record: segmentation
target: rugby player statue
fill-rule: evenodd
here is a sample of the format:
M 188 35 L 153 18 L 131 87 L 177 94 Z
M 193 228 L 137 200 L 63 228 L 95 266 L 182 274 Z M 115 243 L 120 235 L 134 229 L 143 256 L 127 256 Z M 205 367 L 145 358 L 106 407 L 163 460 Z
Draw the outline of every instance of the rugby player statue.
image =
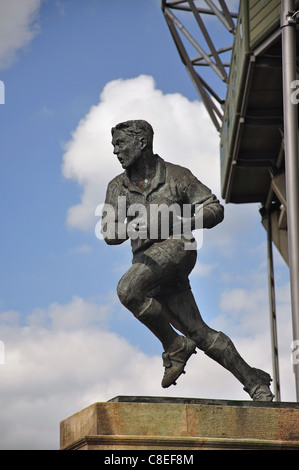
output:
M 200 226 L 204 229 L 211 229 L 222 221 L 224 216 L 224 209 L 215 195 L 186 168 L 165 161 L 159 156 L 153 153 L 153 130 L 151 125 L 143 120 L 132 120 L 120 123 L 112 128 L 112 144 L 116 155 L 124 171 L 113 179 L 108 185 L 102 220 L 102 233 L 105 241 L 110 245 L 120 244 L 130 238 L 133 256 L 132 265 L 119 281 L 117 291 L 120 302 L 160 340 L 164 351 L 162 355 L 164 370 L 161 386 L 165 388 L 175 384 L 180 375 L 185 372 L 186 363 L 197 348 L 231 372 L 241 383 L 252 399 L 256 401 L 272 401 L 274 397 L 270 389 L 271 378 L 268 373 L 250 366 L 243 359 L 228 336 L 211 328 L 204 322 L 197 306 L 190 286 L 189 275 L 195 266 L 197 255 L 196 243 L 191 231 Z M 170 208 L 167 218 L 156 208 Z M 186 207 L 190 209 L 190 217 L 186 217 L 184 211 Z

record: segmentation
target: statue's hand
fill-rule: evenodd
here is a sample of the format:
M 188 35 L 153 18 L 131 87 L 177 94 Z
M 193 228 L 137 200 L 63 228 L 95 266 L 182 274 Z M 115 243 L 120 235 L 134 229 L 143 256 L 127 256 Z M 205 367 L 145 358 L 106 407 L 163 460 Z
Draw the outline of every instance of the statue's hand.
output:
M 177 219 L 179 220 L 182 225 L 182 232 L 189 232 L 194 230 L 197 229 L 203 228 L 203 208 L 201 205 L 196 211 L 194 216 L 190 217 L 186 217 L 178 216 L 177 214 Z
M 137 218 L 127 223 L 127 232 L 128 236 L 132 239 L 141 238 L 147 238 L 147 228 L 148 226 L 146 220 L 139 218 Z
M 186 217 L 178 216 L 177 214 L 178 224 L 180 224 L 181 229 L 181 233 L 183 233 L 186 231 L 190 232 L 190 231 L 194 230 L 195 226 L 195 216 L 190 217 Z

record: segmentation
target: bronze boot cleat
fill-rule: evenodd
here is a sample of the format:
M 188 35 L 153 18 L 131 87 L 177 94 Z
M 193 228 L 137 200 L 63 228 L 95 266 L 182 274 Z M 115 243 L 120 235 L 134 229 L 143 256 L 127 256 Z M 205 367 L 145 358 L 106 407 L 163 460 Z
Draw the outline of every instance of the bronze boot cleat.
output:
M 176 381 L 182 373 L 186 373 L 185 372 L 184 368 L 188 360 L 192 354 L 196 354 L 196 343 L 192 340 L 185 337 L 181 337 L 181 346 L 176 350 L 172 352 L 164 352 L 162 355 L 163 363 L 163 367 L 165 367 L 165 370 L 161 385 L 163 388 L 167 388 L 171 385 L 176 385 Z

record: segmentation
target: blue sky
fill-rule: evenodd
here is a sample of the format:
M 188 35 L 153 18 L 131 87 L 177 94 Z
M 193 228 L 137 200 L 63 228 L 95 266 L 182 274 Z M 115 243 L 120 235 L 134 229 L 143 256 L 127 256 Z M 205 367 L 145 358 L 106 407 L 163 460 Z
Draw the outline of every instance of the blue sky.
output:
M 104 401 L 118 395 L 169 395 L 209 398 L 248 399 L 241 385 L 229 374 L 202 354 L 191 360 L 186 373 L 175 388 L 164 391 L 160 386 L 162 375 L 161 347 L 157 340 L 121 306 L 116 296 L 116 283 L 130 265 L 131 256 L 129 243 L 116 247 L 107 246 L 95 236 L 96 206 L 102 203 L 108 181 L 122 171 L 112 152 L 110 128 L 121 120 L 143 118 L 151 121 L 155 132 L 154 149 L 165 159 L 188 167 L 220 197 L 219 138 L 180 60 L 160 9 L 159 0 L 43 0 L 3 0 L 0 6 L 0 79 L 5 83 L 5 104 L 0 105 L 0 179 L 1 241 L 0 340 L 5 344 L 5 364 L 0 365 L 2 389 L 0 418 L 7 432 L 0 437 L 0 449 L 59 448 L 59 421 L 96 401 Z M 267 286 L 266 233 L 261 225 L 257 205 L 225 205 L 225 221 L 211 231 L 204 233 L 203 246 L 198 253 L 198 262 L 191 276 L 191 285 L 204 319 L 213 327 L 231 336 L 244 358 L 254 366 L 272 371 Z M 290 361 L 291 319 L 287 268 L 275 251 L 282 401 L 295 401 L 292 367 Z M 216 32 L 222 42 L 221 28 Z

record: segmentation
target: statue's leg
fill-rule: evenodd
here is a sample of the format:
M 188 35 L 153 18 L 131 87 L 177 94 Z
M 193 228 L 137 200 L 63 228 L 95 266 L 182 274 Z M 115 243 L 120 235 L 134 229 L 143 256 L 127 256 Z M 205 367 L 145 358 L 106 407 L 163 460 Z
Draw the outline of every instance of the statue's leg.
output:
M 218 333 L 214 341 L 204 353 L 215 360 L 233 374 L 244 386 L 244 390 L 256 401 L 272 401 L 274 397 L 269 387 L 272 380 L 269 374 L 259 369 L 254 368 L 248 365 L 238 352 L 230 338 L 220 331 Z
M 183 291 L 175 291 L 167 295 L 158 297 L 168 315 L 169 321 L 172 325 L 186 336 L 193 340 L 198 348 L 204 351 L 208 349 L 217 337 L 218 332 L 209 327 L 202 318 L 193 295 L 191 288 L 188 288 Z
M 148 295 L 150 291 L 156 283 L 156 279 L 152 270 L 147 266 L 141 263 L 137 263 L 132 265 L 130 269 L 126 272 L 119 282 L 117 289 L 118 296 L 122 304 L 133 313 L 135 317 L 147 327 L 161 342 L 165 350 L 169 350 L 179 335 L 171 326 L 167 317 L 163 311 L 160 302 Z
M 167 313 L 156 296 L 158 292 L 165 292 L 169 287 L 176 276 L 177 272 L 177 266 L 168 255 L 163 248 L 164 244 L 156 244 L 149 249 L 143 254 L 135 258 L 132 266 L 122 278 L 119 282 L 117 290 L 120 301 L 127 308 L 160 340 L 164 348 L 164 352 L 162 355 L 165 372 L 162 382 L 162 387 L 164 388 L 174 384 L 176 380 L 184 371 L 185 364 L 191 355 L 196 352 L 196 346 L 194 341 L 178 334 L 170 324 Z
M 164 297 L 161 301 L 168 313 L 170 322 L 179 326 L 180 331 L 195 342 L 198 348 L 202 350 L 210 357 L 228 370 L 243 384 L 244 388 L 254 400 L 271 401 L 273 396 L 269 388 L 271 380 L 270 375 L 263 371 L 254 368 L 248 365 L 240 355 L 230 338 L 223 333 L 211 329 L 202 319 L 191 290 L 190 289 L 183 292 L 178 292 Z
M 157 298 L 157 294 L 166 293 L 177 277 L 177 263 L 174 257 L 176 253 L 180 253 L 180 257 L 186 257 L 183 245 L 180 241 L 170 239 L 163 242 L 153 244 L 145 251 L 134 256 L 132 265 L 119 282 L 117 289 L 118 296 L 122 304 L 127 308 L 159 338 L 166 352 L 175 349 L 175 341 L 179 336 L 169 323 L 168 317 L 161 304 Z

